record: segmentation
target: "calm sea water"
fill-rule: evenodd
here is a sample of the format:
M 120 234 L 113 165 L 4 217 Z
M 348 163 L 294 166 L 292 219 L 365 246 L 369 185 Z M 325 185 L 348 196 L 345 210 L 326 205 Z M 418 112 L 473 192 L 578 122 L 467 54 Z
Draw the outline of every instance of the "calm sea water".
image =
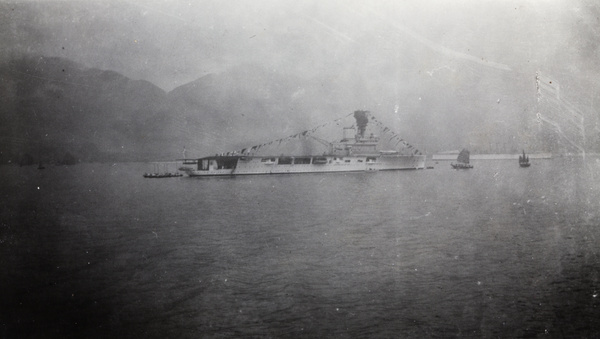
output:
M 529 169 L 520 169 L 515 161 L 474 161 L 475 169 L 455 172 L 443 161 L 430 170 L 368 173 L 199 178 L 143 179 L 142 172 L 153 170 L 149 164 L 84 164 L 68 167 L 49 166 L 42 171 L 32 167 L 0 166 L 1 183 L 0 274 L 0 337 L 126 337 L 187 338 L 210 337 L 383 337 L 406 338 L 494 337 L 600 337 L 600 158 L 589 157 L 535 160 Z

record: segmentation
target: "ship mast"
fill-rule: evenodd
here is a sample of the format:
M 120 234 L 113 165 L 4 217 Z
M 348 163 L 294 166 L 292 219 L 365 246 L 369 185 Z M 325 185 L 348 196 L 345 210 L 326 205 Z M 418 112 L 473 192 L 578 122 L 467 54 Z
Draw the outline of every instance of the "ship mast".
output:
M 333 143 L 330 142 L 326 140 L 316 137 L 313 135 L 308 135 L 308 137 L 309 137 L 323 145 L 327 147 L 328 147 L 328 152 L 331 153 L 333 152 Z

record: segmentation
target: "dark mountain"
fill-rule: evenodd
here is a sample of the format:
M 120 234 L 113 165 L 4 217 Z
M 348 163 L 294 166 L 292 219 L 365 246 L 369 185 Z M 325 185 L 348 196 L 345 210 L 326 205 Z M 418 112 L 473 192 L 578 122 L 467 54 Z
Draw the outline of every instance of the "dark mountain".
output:
M 221 74 L 209 75 L 175 89 L 168 93 L 148 82 L 132 80 L 115 72 L 88 68 L 65 59 L 42 57 L 25 57 L 0 65 L 2 104 L 0 108 L 0 133 L 1 163 L 16 162 L 26 154 L 46 162 L 60 162 L 68 152 L 81 161 L 99 161 L 152 160 L 181 158 L 184 146 L 189 157 L 236 150 L 252 145 L 288 136 L 339 116 L 339 108 L 344 106 L 334 89 L 335 83 L 321 80 L 306 80 L 251 65 L 240 66 Z M 352 103 L 346 103 L 350 113 Z
M 66 153 L 71 153 L 81 161 L 139 160 L 167 156 L 169 152 L 160 146 L 170 140 L 162 128 L 170 123 L 166 93 L 149 82 L 131 80 L 115 72 L 88 68 L 61 58 L 29 57 L 11 61 L 0 66 L 0 75 L 2 79 L 2 102 L 0 114 L 2 118 L 0 145 L 2 149 L 2 162 L 12 161 L 25 154 L 53 162 L 63 158 Z

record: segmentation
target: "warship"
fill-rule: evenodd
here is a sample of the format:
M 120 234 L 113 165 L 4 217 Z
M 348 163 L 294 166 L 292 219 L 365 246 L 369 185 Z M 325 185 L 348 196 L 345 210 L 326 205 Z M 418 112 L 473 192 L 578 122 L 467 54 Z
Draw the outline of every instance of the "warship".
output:
M 327 150 L 321 154 L 303 155 L 282 154 L 278 155 L 257 155 L 252 152 L 263 145 L 258 145 L 235 152 L 231 152 L 195 159 L 181 159 L 184 165 L 178 169 L 191 177 L 275 174 L 351 172 L 425 169 L 426 156 L 385 128 L 386 132 L 392 133 L 392 139 L 396 138 L 405 145 L 409 146 L 409 154 L 395 150 L 380 150 L 378 146 L 381 139 L 373 134 L 365 135 L 366 127 L 369 122 L 369 111 L 355 111 L 356 126 L 343 127 L 343 138 L 336 142 L 321 142 L 327 145 Z M 287 138 L 300 137 L 311 137 L 311 131 L 305 131 Z M 286 138 L 275 140 L 280 143 Z M 371 117 L 372 121 L 379 123 L 375 118 Z

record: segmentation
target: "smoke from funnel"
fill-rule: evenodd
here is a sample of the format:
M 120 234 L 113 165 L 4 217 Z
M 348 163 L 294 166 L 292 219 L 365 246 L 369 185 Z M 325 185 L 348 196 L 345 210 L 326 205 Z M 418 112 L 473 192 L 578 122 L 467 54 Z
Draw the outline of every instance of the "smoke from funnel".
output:
M 363 137 L 368 123 L 368 119 L 367 115 L 368 111 L 364 111 L 358 110 L 354 112 L 354 116 L 356 120 L 358 130 L 358 134 L 362 137 Z

